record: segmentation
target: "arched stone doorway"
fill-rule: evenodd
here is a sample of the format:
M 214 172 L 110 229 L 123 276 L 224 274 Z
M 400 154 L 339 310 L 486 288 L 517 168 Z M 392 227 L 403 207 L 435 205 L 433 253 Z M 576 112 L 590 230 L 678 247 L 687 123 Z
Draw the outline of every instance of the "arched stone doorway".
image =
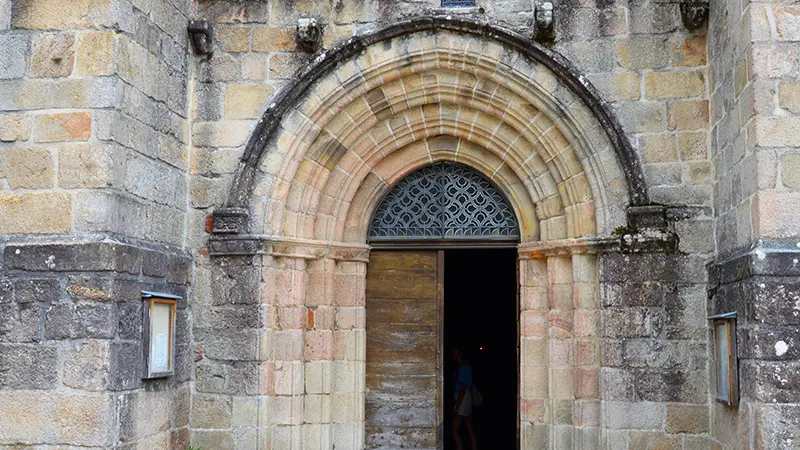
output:
M 600 439 L 601 414 L 599 388 L 600 310 L 596 252 L 609 241 L 613 229 L 626 225 L 626 207 L 648 203 L 638 163 L 615 120 L 585 80 L 571 72 L 568 63 L 513 34 L 476 23 L 429 17 L 400 24 L 351 41 L 313 63 L 268 111 L 258 125 L 242 159 L 227 205 L 215 214 L 215 233 L 236 235 L 210 242 L 215 255 L 261 254 L 262 302 L 273 317 L 259 338 L 259 393 L 272 399 L 271 441 L 274 448 L 361 448 L 365 441 L 365 289 L 369 249 L 368 232 L 373 214 L 389 188 L 418 169 L 442 161 L 458 162 L 485 176 L 507 197 L 519 223 L 520 357 L 520 431 L 522 448 L 542 448 L 555 441 L 595 448 Z

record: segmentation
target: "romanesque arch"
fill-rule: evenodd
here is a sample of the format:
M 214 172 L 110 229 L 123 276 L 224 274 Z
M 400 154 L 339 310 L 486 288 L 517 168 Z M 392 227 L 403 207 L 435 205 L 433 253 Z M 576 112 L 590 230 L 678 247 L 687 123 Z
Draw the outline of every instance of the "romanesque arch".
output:
M 215 232 L 234 236 L 212 240 L 211 251 L 217 254 L 267 254 L 265 261 L 276 292 L 269 301 L 280 307 L 303 307 L 317 317 L 329 317 L 297 331 L 276 320 L 271 354 L 276 368 L 300 367 L 302 389 L 272 389 L 279 401 L 291 405 L 324 395 L 331 400 L 328 408 L 312 417 L 276 418 L 277 427 L 309 423 L 329 426 L 328 444 L 341 448 L 358 448 L 364 440 L 364 296 L 369 224 L 381 199 L 396 182 L 420 168 L 443 160 L 463 164 L 482 174 L 501 190 L 516 212 L 520 229 L 521 390 L 520 415 L 523 448 L 541 448 L 542 443 L 564 433 L 588 443 L 597 439 L 600 424 L 599 367 L 600 311 L 596 253 L 615 227 L 626 225 L 626 207 L 648 203 L 639 162 L 613 116 L 591 86 L 564 59 L 510 32 L 485 24 L 440 17 L 413 19 L 351 40 L 317 58 L 269 106 L 253 133 L 240 163 L 225 208 L 215 213 Z

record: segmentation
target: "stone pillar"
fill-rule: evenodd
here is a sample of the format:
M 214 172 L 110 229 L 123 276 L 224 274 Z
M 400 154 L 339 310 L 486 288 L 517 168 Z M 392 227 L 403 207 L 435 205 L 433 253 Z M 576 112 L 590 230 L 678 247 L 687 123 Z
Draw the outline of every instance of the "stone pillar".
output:
M 271 443 L 273 448 L 292 449 L 300 449 L 303 435 L 305 380 L 305 355 L 308 345 L 306 329 L 308 322 L 308 311 L 305 306 L 307 281 L 307 261 L 301 257 L 276 257 L 274 261 L 277 320 L 274 336 L 273 357 L 274 371 L 273 375 L 274 395 L 272 401 L 271 418 L 272 430 Z
M 573 283 L 572 287 L 574 314 L 574 336 L 573 357 L 575 381 L 574 391 L 575 399 L 573 406 L 574 448 L 599 448 L 600 442 L 600 345 L 601 323 L 597 259 L 596 255 L 588 254 L 572 254 L 572 273 Z
M 557 448 L 572 448 L 572 408 L 575 395 L 575 375 L 573 368 L 574 324 L 572 290 L 572 265 L 570 256 L 552 256 L 547 259 L 548 297 L 549 310 L 548 317 L 549 349 L 548 368 L 550 379 L 549 391 L 551 408 L 550 412 L 553 431 L 550 442 Z
M 548 385 L 548 313 L 549 309 L 547 277 L 547 259 L 520 259 L 520 379 L 520 431 L 521 447 L 525 449 L 547 448 L 549 440 L 549 427 L 551 423 Z
M 601 325 L 597 257 L 587 252 L 590 248 L 585 246 L 576 246 L 564 251 L 552 251 L 550 255 L 522 250 L 520 262 L 520 278 L 521 390 L 520 395 L 521 447 L 525 449 L 560 448 L 598 448 L 600 444 L 600 345 Z
M 196 373 L 195 391 L 192 397 L 191 421 L 192 425 L 192 443 L 201 448 L 213 448 L 222 450 L 238 448 L 254 448 L 268 441 L 268 421 L 269 401 L 274 391 L 273 382 L 272 344 L 274 323 L 275 279 L 271 257 L 252 256 L 214 257 L 209 264 L 199 264 L 196 271 L 197 287 L 194 308 L 194 326 Z
M 335 309 L 335 328 L 333 340 L 332 405 L 331 418 L 333 424 L 331 442 L 335 448 L 361 448 L 364 444 L 364 419 L 366 352 L 365 308 L 366 298 L 366 275 L 367 265 L 365 261 L 339 261 L 335 268 L 333 293 Z

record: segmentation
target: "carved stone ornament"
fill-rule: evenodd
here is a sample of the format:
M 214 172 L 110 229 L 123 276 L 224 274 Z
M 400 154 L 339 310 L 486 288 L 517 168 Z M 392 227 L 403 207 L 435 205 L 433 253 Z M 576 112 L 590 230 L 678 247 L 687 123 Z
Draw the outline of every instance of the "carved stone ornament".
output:
M 321 37 L 321 30 L 315 18 L 299 18 L 297 26 L 297 34 L 296 39 L 299 46 L 304 50 L 308 52 L 315 52 L 320 47 Z
M 534 37 L 535 40 L 541 42 L 553 41 L 555 38 L 554 13 L 554 7 L 552 2 L 544 1 L 536 5 L 534 13 L 535 20 Z
M 709 16 L 709 5 L 708 0 L 680 0 L 680 10 L 682 23 L 689 31 L 694 31 L 703 27 L 707 21 Z
M 217 234 L 231 234 L 242 233 L 245 231 L 248 215 L 247 209 L 243 208 L 222 208 L 215 211 L 213 215 L 213 226 L 212 233 Z
M 213 30 L 208 21 L 200 19 L 202 20 L 193 20 L 189 22 L 188 27 L 190 38 L 195 54 L 200 55 L 209 55 L 213 53 Z

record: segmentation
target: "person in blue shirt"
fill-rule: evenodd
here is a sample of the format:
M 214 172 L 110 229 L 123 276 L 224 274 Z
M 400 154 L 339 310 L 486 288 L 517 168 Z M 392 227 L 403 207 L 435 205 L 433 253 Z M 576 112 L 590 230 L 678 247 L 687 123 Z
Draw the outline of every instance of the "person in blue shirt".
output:
M 464 450 L 461 432 L 462 425 L 466 428 L 472 450 L 477 450 L 477 441 L 472 421 L 473 398 L 472 400 L 473 374 L 472 369 L 463 352 L 455 347 L 452 351 L 452 359 L 459 365 L 456 374 L 456 379 L 454 387 L 454 396 L 456 400 L 456 404 L 453 413 L 453 424 L 452 433 L 457 450 Z

